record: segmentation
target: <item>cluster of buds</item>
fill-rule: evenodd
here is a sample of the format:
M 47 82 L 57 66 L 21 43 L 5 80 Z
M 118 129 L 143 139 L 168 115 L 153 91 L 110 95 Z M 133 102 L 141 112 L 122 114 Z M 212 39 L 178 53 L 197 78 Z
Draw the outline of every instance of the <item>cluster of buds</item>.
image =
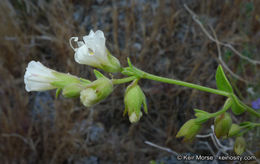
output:
M 94 70 L 97 79 L 92 82 L 86 79 L 77 77 L 72 75 L 59 72 L 48 68 L 39 62 L 31 61 L 28 65 L 24 77 L 25 88 L 27 92 L 34 91 L 42 91 L 54 89 L 57 89 L 56 96 L 62 91 L 62 95 L 67 98 L 80 97 L 81 102 L 84 106 L 89 107 L 100 102 L 102 100 L 106 98 L 113 90 L 113 82 L 98 71 Z M 106 40 L 102 31 L 99 30 L 94 33 L 91 29 L 89 35 L 83 37 L 83 41 L 79 41 L 78 37 L 72 37 L 70 40 L 70 45 L 75 52 L 74 57 L 76 62 L 80 64 L 84 64 L 112 73 L 120 72 L 122 68 L 121 68 L 119 60 L 113 56 L 111 54 L 106 47 L 105 42 Z M 125 101 L 125 113 L 128 113 L 130 122 L 133 123 L 139 121 L 142 115 L 141 108 L 142 104 L 144 106 L 144 110 L 147 114 L 147 109 L 146 100 L 144 94 L 141 89 L 139 85 L 137 84 L 138 80 L 136 80 L 130 85 L 126 88 L 124 103 Z M 76 42 L 77 48 L 73 47 L 72 41 Z
M 58 94 L 62 90 L 63 96 L 69 98 L 76 97 L 80 97 L 81 101 L 84 106 L 88 107 L 93 105 L 99 102 L 107 97 L 113 90 L 113 86 L 112 81 L 104 76 L 100 73 L 96 80 L 92 82 L 86 79 L 81 78 L 68 74 L 58 72 L 54 70 L 48 68 L 39 62 L 31 61 L 28 65 L 24 77 L 25 88 L 27 92 L 34 91 L 42 91 L 56 89 Z M 91 30 L 89 35 L 83 37 L 83 41 L 78 41 L 78 37 L 72 37 L 70 40 L 70 44 L 75 52 L 75 59 L 78 63 L 87 65 L 102 69 L 107 72 L 119 72 L 121 68 L 119 61 L 115 57 L 110 54 L 105 45 L 105 39 L 104 35 L 102 31 L 96 31 L 95 33 Z M 71 41 L 73 40 L 77 42 L 78 48 L 73 48 Z
M 24 78 L 25 88 L 27 92 L 34 91 L 42 91 L 54 89 L 58 91 L 62 90 L 63 96 L 68 98 L 79 97 L 80 95 L 81 101 L 84 105 L 88 107 L 97 103 L 108 96 L 113 90 L 113 86 L 111 80 L 105 77 L 101 77 L 96 80 L 92 82 L 91 81 L 68 74 L 58 72 L 54 70 L 48 68 L 39 62 L 31 61 L 26 69 Z

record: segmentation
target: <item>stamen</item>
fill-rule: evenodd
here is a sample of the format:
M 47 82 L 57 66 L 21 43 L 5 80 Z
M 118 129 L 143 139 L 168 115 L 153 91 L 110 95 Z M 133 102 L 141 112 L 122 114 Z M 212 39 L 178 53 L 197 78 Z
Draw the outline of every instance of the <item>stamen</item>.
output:
M 72 39 L 75 43 L 76 42 L 78 41 L 78 37 L 71 37 L 69 40 L 70 46 L 75 52 L 77 48 L 74 48 L 72 44 Z
M 93 55 L 94 55 L 94 51 L 90 48 L 88 48 L 88 51 L 90 56 Z

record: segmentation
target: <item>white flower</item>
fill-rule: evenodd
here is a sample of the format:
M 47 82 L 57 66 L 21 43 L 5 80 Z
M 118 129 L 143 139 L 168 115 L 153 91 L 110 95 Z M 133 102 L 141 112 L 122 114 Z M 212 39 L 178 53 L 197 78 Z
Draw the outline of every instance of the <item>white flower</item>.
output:
M 97 95 L 94 89 L 90 88 L 88 88 L 86 89 L 81 91 L 80 95 L 80 99 L 84 106 L 89 107 L 96 103 L 97 97 Z
M 71 45 L 71 40 L 73 40 L 77 42 L 78 46 L 78 48 L 74 48 L 71 46 L 74 49 L 75 53 L 75 61 L 79 63 L 80 64 L 84 64 L 96 67 L 99 66 L 103 62 L 108 62 L 107 54 L 106 51 L 105 40 L 106 40 L 102 31 L 99 30 L 94 33 L 91 29 L 89 35 L 83 37 L 84 42 L 82 41 L 78 41 L 78 37 L 73 37 L 70 39 L 70 43 Z
M 131 123 L 135 123 L 139 121 L 142 116 L 142 112 L 141 111 L 138 118 L 135 112 L 134 112 L 129 116 L 129 120 Z
M 105 41 L 106 41 L 104 34 L 102 31 L 98 30 L 94 33 L 91 29 L 90 34 L 83 37 L 83 41 L 78 41 L 78 37 L 74 37 L 70 38 L 70 44 L 71 48 L 75 51 L 75 55 L 74 57 L 76 62 L 80 64 L 84 64 L 98 68 L 103 69 L 106 71 L 111 72 L 118 72 L 120 69 L 120 64 L 118 60 L 110 54 L 105 45 Z M 77 42 L 78 48 L 74 48 L 72 45 L 72 40 L 76 42 Z
M 52 82 L 58 79 L 53 75 L 54 70 L 48 68 L 43 65 L 39 62 L 31 61 L 28 65 L 26 69 L 26 71 L 24 77 L 25 88 L 27 92 L 34 91 L 41 91 L 48 90 L 56 88 L 56 87 L 50 84 Z

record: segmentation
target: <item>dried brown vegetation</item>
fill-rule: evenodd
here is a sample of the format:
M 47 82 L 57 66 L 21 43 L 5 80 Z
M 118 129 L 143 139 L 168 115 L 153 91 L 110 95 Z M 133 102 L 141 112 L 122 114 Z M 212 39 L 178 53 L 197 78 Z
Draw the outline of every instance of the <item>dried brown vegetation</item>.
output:
M 122 117 L 124 107 L 123 98 L 125 85 L 118 86 L 110 97 L 94 107 L 87 109 L 76 99 L 54 98 L 54 91 L 42 93 L 27 93 L 24 88 L 23 77 L 27 63 L 31 60 L 41 61 L 44 65 L 62 72 L 67 72 L 93 80 L 95 80 L 90 67 L 76 64 L 68 41 L 70 37 L 86 35 L 91 29 L 104 31 L 110 51 L 120 60 L 122 65 L 126 67 L 126 57 L 130 57 L 133 63 L 138 67 L 146 71 L 163 76 L 170 77 L 211 87 L 215 87 L 214 75 L 218 64 L 218 52 L 215 43 L 210 41 L 183 6 L 185 2 L 194 11 L 198 14 L 205 25 L 211 25 L 216 33 L 220 41 L 229 43 L 235 46 L 238 50 L 252 59 L 259 60 L 260 34 L 260 5 L 259 1 L 228 0 L 224 1 L 213 0 L 175 1 L 165 0 L 139 1 L 135 0 L 113 1 L 68 1 L 56 0 L 45 1 L 41 0 L 29 1 L 1 0 L 0 5 L 0 55 L 0 157 L 1 163 L 76 163 L 84 157 L 90 157 L 98 159 L 100 163 L 148 163 L 149 160 L 171 155 L 143 143 L 147 140 L 168 147 L 178 152 L 208 153 L 191 146 L 194 144 L 184 144 L 175 138 L 176 132 L 184 122 L 193 117 L 193 107 L 213 112 L 220 108 L 224 101 L 223 97 L 205 93 L 181 87 L 143 80 L 141 85 L 148 99 L 149 115 L 144 116 L 138 124 L 130 124 L 127 117 Z M 246 91 L 249 86 L 254 88 L 259 94 L 259 67 L 241 59 L 226 48 L 222 48 L 223 59 L 232 70 L 250 83 L 238 81 L 230 75 L 232 85 L 236 87 L 236 92 L 247 104 L 252 100 Z M 251 138 L 248 138 L 248 148 L 258 152 L 260 145 L 253 145 L 259 138 L 259 133 L 253 133 Z M 249 114 L 238 118 L 242 120 L 246 118 L 250 119 Z M 207 124 L 201 133 L 208 133 Z

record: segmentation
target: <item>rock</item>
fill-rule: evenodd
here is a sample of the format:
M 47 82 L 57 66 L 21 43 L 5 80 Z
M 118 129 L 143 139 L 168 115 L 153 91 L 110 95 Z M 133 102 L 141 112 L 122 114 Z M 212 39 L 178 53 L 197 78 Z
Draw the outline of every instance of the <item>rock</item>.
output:
M 99 164 L 99 162 L 98 157 L 94 156 L 89 156 L 91 157 L 85 157 L 75 160 L 74 160 L 71 162 L 69 163 L 73 164 L 71 163 L 76 164 Z
M 99 143 L 103 141 L 104 140 L 105 130 L 103 124 L 99 123 L 95 123 L 89 122 L 86 120 L 82 120 L 82 121 L 75 123 L 75 125 L 74 127 L 69 133 L 73 134 L 71 135 L 79 133 L 84 139 L 86 144 L 89 145 L 94 145 Z
M 44 92 L 35 92 L 35 94 L 31 96 L 33 96 L 32 104 L 33 104 L 31 115 L 34 121 L 48 122 L 52 122 L 53 123 L 55 116 L 56 112 L 55 114 L 54 105 L 54 101 L 50 93 L 51 92 L 46 91 Z

